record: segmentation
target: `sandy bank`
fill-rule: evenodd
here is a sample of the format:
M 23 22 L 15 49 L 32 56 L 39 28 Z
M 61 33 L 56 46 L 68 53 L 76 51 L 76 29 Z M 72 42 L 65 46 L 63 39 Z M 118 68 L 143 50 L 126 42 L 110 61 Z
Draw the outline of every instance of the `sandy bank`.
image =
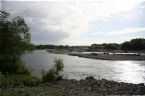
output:
M 137 55 L 133 54 L 67 54 L 73 56 L 77 56 L 87 58 L 97 59 L 106 60 L 145 60 L 145 55 L 139 55 L 135 54 Z

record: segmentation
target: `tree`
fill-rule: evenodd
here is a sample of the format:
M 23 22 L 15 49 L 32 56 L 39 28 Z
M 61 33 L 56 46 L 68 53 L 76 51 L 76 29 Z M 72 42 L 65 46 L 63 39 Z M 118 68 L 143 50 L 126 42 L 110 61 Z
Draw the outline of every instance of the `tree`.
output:
M 136 50 L 140 51 L 141 50 L 145 50 L 145 39 L 137 38 L 139 39 L 133 39 L 130 41 L 131 49 L 132 50 Z
M 104 49 L 109 50 L 110 51 L 119 49 L 119 44 L 114 43 L 110 43 L 108 44 L 104 44 Z
M 26 21 L 22 18 L 24 17 L 16 17 L 11 20 L 10 21 L 10 17 L 9 19 L 10 14 L 4 11 L 1 11 L 0 9 L 0 18 L 1 16 L 0 23 L 0 72 L 5 73 L 19 73 L 23 74 L 27 73 L 28 74 L 30 73 L 28 69 L 25 66 L 21 59 L 21 55 L 27 50 L 29 50 L 33 49 L 33 45 L 30 42 L 30 36 L 31 36 L 29 32 L 30 29 L 25 22 Z
M 122 43 L 121 48 L 121 49 L 126 51 L 129 50 L 133 50 L 138 51 L 145 50 L 145 39 L 139 38 L 137 39 L 132 39 L 131 41 Z
M 126 50 L 130 50 L 130 42 L 124 42 L 123 44 L 122 42 L 121 49 L 121 50 L 128 51 Z

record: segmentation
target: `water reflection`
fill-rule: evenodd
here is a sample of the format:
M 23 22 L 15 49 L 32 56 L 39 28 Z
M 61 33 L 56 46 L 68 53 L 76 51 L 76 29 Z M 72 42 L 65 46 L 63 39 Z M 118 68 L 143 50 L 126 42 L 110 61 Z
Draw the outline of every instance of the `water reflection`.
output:
M 34 75 L 40 77 L 41 75 L 41 71 L 42 69 L 49 70 L 53 65 L 53 61 L 55 57 L 62 58 L 64 61 L 64 70 L 63 75 L 64 73 L 64 78 L 71 79 L 75 79 L 79 80 L 80 79 L 84 79 L 85 77 L 92 76 L 98 79 L 103 78 L 111 80 L 120 81 L 131 83 L 144 83 L 145 81 L 145 61 L 116 61 L 100 60 L 84 58 L 79 57 L 75 56 L 71 56 L 58 54 L 51 54 L 47 52 L 44 50 L 37 50 L 32 53 L 29 53 L 23 56 L 23 59 L 30 68 L 34 69 L 35 70 L 31 73 Z
M 131 82 L 136 83 L 140 83 L 145 81 L 145 66 L 144 61 L 139 61 L 141 62 L 137 61 L 119 61 L 115 64 L 113 65 L 115 65 L 114 68 L 116 70 L 117 76 L 116 74 L 117 77 L 115 78 L 117 78 L 121 81 L 128 82 L 133 83 Z M 141 66 L 141 64 L 144 64 L 144 66 Z

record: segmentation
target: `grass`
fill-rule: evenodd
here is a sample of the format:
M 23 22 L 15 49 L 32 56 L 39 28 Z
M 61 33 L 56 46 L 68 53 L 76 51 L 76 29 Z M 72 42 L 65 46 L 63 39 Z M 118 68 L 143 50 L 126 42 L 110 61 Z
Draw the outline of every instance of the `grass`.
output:
M 22 75 L 16 74 L 8 75 L 0 74 L 0 87 L 5 87 L 3 88 L 8 87 L 14 87 L 22 85 L 25 86 L 35 86 L 39 84 L 40 84 L 41 81 L 37 78 L 30 75 Z

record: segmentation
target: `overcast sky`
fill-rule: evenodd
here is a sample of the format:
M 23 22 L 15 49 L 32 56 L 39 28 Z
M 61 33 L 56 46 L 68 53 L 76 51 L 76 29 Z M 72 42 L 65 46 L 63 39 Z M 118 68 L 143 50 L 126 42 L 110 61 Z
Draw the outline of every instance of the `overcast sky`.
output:
M 30 30 L 32 38 L 32 43 L 37 44 L 51 44 L 74 45 L 89 45 L 93 43 L 104 43 L 102 42 L 111 43 L 109 42 L 121 43 L 125 41 L 129 40 L 133 38 L 145 38 L 145 0 L 66 0 L 60 1 L 56 0 L 50 1 L 52 0 L 45 1 L 47 0 L 17 0 L 19 1 L 13 0 L 2 0 L 1 4 L 1 8 L 6 11 L 10 13 L 12 17 L 19 16 L 21 16 L 25 18 L 27 24 L 30 26 L 31 30 Z

